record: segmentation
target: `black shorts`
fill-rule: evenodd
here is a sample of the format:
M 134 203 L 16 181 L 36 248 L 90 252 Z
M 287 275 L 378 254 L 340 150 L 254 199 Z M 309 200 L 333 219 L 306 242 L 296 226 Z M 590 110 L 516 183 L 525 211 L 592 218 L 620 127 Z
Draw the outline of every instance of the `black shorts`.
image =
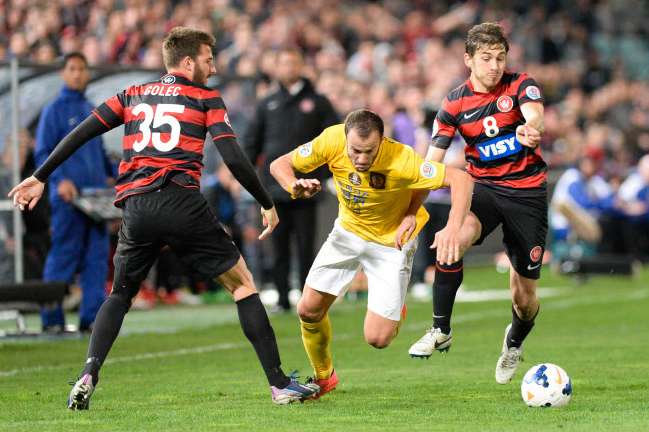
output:
M 162 189 L 128 197 L 124 202 L 122 223 L 119 234 L 119 239 L 114 259 L 115 268 L 114 289 L 128 288 L 128 294 L 134 296 L 157 258 L 162 247 L 169 246 L 197 278 L 207 280 L 222 274 L 234 266 L 241 256 L 229 235 L 223 229 L 214 212 L 209 206 L 198 189 L 185 188 L 170 181 Z
M 471 210 L 481 222 L 482 226 L 481 236 L 474 244 L 480 244 L 498 225 L 502 224 L 503 242 L 507 254 L 515 270 L 524 277 L 532 279 L 539 279 L 548 226 L 548 215 L 547 192 L 546 188 L 526 189 L 515 189 L 476 183 L 473 194 Z

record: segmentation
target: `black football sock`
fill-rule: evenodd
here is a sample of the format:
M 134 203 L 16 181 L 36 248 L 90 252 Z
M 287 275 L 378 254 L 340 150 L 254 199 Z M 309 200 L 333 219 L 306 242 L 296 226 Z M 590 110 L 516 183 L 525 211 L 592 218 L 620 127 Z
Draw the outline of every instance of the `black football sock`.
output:
M 86 364 L 81 375 L 88 373 L 92 375 L 93 379 L 93 385 L 97 384 L 99 370 L 104 361 L 118 334 L 126 314 L 130 307 L 130 303 L 121 297 L 114 295 L 110 295 L 102 305 L 99 310 L 95 320 L 89 344 Z
M 539 312 L 540 306 L 539 307 L 531 320 L 526 321 L 521 319 L 516 312 L 515 308 L 512 305 L 512 325 L 507 337 L 507 347 L 509 348 L 513 347 L 520 348 L 523 342 L 534 326 L 535 322 L 535 319 Z
M 446 265 L 436 262 L 436 266 L 435 279 L 433 285 L 433 326 L 440 329 L 443 333 L 448 334 L 450 331 L 450 323 L 452 311 L 457 291 L 463 279 L 463 261 L 460 260 L 450 265 Z
M 275 335 L 265 310 L 260 300 L 259 295 L 257 293 L 236 302 L 241 327 L 245 335 L 253 346 L 266 375 L 270 385 L 279 388 L 284 388 L 290 383 L 290 379 L 285 375 L 281 368 L 281 363 Z

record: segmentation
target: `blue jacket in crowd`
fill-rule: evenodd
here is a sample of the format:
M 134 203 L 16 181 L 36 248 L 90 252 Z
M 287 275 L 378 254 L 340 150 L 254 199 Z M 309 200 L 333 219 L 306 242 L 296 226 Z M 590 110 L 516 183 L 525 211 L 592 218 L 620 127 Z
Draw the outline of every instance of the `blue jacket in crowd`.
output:
M 43 277 L 45 281 L 60 281 L 72 284 L 78 272 L 82 292 L 82 297 L 79 311 L 80 319 L 79 325 L 82 330 L 88 330 L 94 321 L 97 313 L 105 297 L 105 287 L 108 271 L 109 249 L 109 239 L 106 225 L 95 223 L 69 203 L 64 202 L 57 192 L 59 182 L 65 179 L 72 180 L 80 194 L 85 188 L 107 188 L 107 177 L 115 175 L 99 136 L 85 143 L 49 176 L 49 193 L 51 212 L 51 246 L 45 265 Z M 35 157 L 38 165 L 42 164 L 60 141 L 91 113 L 93 107 L 81 92 L 64 87 L 57 98 L 43 109 L 37 129 Z M 47 329 L 66 325 L 63 310 L 60 305 L 45 305 L 41 311 L 43 327 Z
M 94 107 L 85 97 L 83 93 L 64 86 L 57 98 L 43 109 L 36 133 L 36 144 L 35 155 L 37 165 L 41 165 L 61 140 L 92 112 Z M 53 172 L 49 179 L 50 188 L 49 193 L 50 202 L 60 201 L 57 191 L 58 184 L 63 178 L 73 181 L 80 193 L 83 188 L 105 188 L 107 177 L 114 177 L 114 170 L 107 156 L 103 146 L 101 137 L 96 137 L 81 147 Z

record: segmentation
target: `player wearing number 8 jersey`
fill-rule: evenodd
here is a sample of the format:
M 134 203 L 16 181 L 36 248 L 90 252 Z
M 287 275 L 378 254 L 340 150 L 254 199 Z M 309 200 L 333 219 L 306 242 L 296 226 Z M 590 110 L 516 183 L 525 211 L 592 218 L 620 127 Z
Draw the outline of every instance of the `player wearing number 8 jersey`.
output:
M 230 292 L 236 302 L 241 326 L 256 352 L 270 385 L 273 403 L 283 404 L 311 397 L 320 389 L 314 384 L 303 385 L 283 373 L 274 333 L 245 262 L 198 190 L 204 140 L 208 131 L 233 176 L 261 203 L 265 230 L 259 239 L 267 238 L 279 221 L 272 200 L 260 182 L 252 166 L 240 148 L 228 121 L 226 109 L 217 91 L 206 87 L 209 76 L 215 73 L 212 52 L 214 38 L 207 33 L 187 28 L 174 28 L 163 42 L 163 56 L 168 73 L 158 81 L 131 87 L 106 101 L 59 143 L 50 156 L 36 172 L 10 192 L 17 206 L 33 208 L 43 192 L 43 183 L 54 169 L 89 139 L 124 123 L 123 160 L 120 165 L 116 204 L 124 209 L 115 258 L 115 272 L 112 292 L 99 310 L 90 340 L 86 364 L 68 399 L 68 408 L 85 410 L 99 378 L 99 370 L 116 338 L 133 299 L 163 246 L 168 245 L 199 277 L 214 278 Z
M 511 324 L 507 327 L 501 354 L 496 367 L 496 382 L 503 384 L 510 381 L 520 361 L 523 341 L 533 327 L 539 306 L 536 296 L 536 282 L 539 277 L 547 230 L 546 165 L 542 158 L 539 146 L 543 125 L 543 99 L 538 84 L 529 76 L 505 71 L 507 53 L 509 46 L 500 26 L 493 23 L 483 23 L 472 28 L 468 33 L 464 60 L 471 73 L 467 81 L 449 93 L 437 115 L 427 160 L 441 161 L 456 131 L 460 133 L 466 142 L 465 153 L 469 172 L 476 182 L 470 213 L 461 231 L 461 241 L 463 253 L 473 244 L 480 244 L 487 235 L 502 224 L 504 246 L 511 262 L 510 281 L 513 303 Z M 436 350 L 447 349 L 451 343 L 450 317 L 457 290 L 462 280 L 462 260 L 448 264 L 447 257 L 440 257 L 438 251 L 435 281 L 433 287 L 433 327 L 408 350 L 412 357 L 428 357 Z M 413 216 L 408 214 L 402 224 L 402 229 L 406 228 Z

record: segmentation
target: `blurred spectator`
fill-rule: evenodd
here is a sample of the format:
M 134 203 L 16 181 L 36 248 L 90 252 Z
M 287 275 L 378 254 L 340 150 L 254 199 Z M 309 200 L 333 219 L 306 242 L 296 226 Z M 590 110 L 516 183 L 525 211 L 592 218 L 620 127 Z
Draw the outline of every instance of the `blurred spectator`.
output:
M 58 281 L 72 283 L 76 273 L 80 273 L 80 283 L 82 290 L 79 331 L 89 331 L 94 321 L 95 316 L 105 297 L 105 285 L 108 269 L 109 238 L 105 224 L 97 224 L 72 206 L 72 201 L 86 188 L 105 188 L 109 177 L 113 177 L 113 171 L 104 149 L 101 138 L 94 138 L 83 146 L 51 175 L 48 182 L 51 217 L 52 245 L 47 258 L 43 277 L 45 281 Z M 89 73 L 85 57 L 79 53 L 70 53 L 65 57 L 61 76 L 65 84 L 57 98 L 43 109 L 37 129 L 36 148 L 36 157 L 38 164 L 42 164 L 62 138 L 66 135 L 91 113 L 93 107 L 83 95 L 89 80 Z M 53 332 L 65 331 L 65 321 L 62 306 L 57 304 L 44 306 L 41 313 L 43 330 Z
M 275 256 L 275 263 L 273 267 L 273 279 L 279 294 L 278 308 L 286 311 L 290 309 L 289 296 L 289 276 L 292 259 L 296 258 L 299 262 L 300 289 L 303 285 L 314 257 L 315 247 L 314 243 L 317 224 L 316 200 L 292 200 L 270 174 L 269 169 L 270 162 L 282 155 L 313 139 L 327 127 L 337 123 L 338 118 L 327 98 L 317 93 L 310 81 L 302 76 L 303 58 L 299 51 L 292 49 L 284 49 L 278 54 L 276 72 L 278 88 L 259 103 L 243 139 L 243 145 L 251 161 L 262 165 L 261 177 L 273 199 L 281 222 L 274 232 L 272 238 Z M 293 233 L 297 246 L 294 250 L 291 246 Z M 322 170 L 314 176 L 324 178 Z
M 47 65 L 51 65 L 55 60 L 57 56 L 56 51 L 54 47 L 49 41 L 45 40 L 38 43 L 33 54 L 33 61 L 40 64 Z
M 12 35 L 9 44 L 9 48 L 11 55 L 19 59 L 24 59 L 28 56 L 29 52 L 29 48 L 27 40 L 23 32 L 17 32 Z
M 220 162 L 217 166 L 214 175 L 203 180 L 202 184 L 203 194 L 210 205 L 215 211 L 218 218 L 239 249 L 242 249 L 242 235 L 241 230 L 238 224 L 237 213 L 237 205 L 242 189 L 228 168 L 224 163 Z
M 627 245 L 630 252 L 635 258 L 645 262 L 649 261 L 649 153 L 640 159 L 636 171 L 631 174 L 622 184 L 617 195 L 618 201 L 617 205 L 628 219 L 625 229 L 625 236 Z
M 604 155 L 601 149 L 594 147 L 588 147 L 585 152 L 577 167 L 568 169 L 560 178 L 555 188 L 551 203 L 550 224 L 553 241 L 552 250 L 553 257 L 557 262 L 565 258 L 578 258 L 592 256 L 597 252 L 597 246 L 602 238 L 602 230 L 600 222 L 600 218 L 604 212 L 611 209 L 613 200 L 613 191 L 610 185 L 597 173 L 601 168 Z
M 41 200 L 35 208 L 28 212 L 22 212 L 23 228 L 23 247 L 24 279 L 28 280 L 42 278 L 43 269 L 49 246 L 49 208 L 46 200 Z M 13 281 L 15 242 L 13 231 L 13 222 L 11 212 L 1 212 L 0 229 L 0 245 L 4 245 L 3 251 L 6 256 L 2 258 L 3 263 L 0 267 L 0 281 Z M 19 129 L 19 154 L 20 178 L 25 178 L 31 175 L 35 168 L 34 151 L 34 139 L 26 129 Z M 0 193 L 8 194 L 12 181 L 11 168 L 13 164 L 13 146 L 11 139 L 7 139 L 0 163 Z

